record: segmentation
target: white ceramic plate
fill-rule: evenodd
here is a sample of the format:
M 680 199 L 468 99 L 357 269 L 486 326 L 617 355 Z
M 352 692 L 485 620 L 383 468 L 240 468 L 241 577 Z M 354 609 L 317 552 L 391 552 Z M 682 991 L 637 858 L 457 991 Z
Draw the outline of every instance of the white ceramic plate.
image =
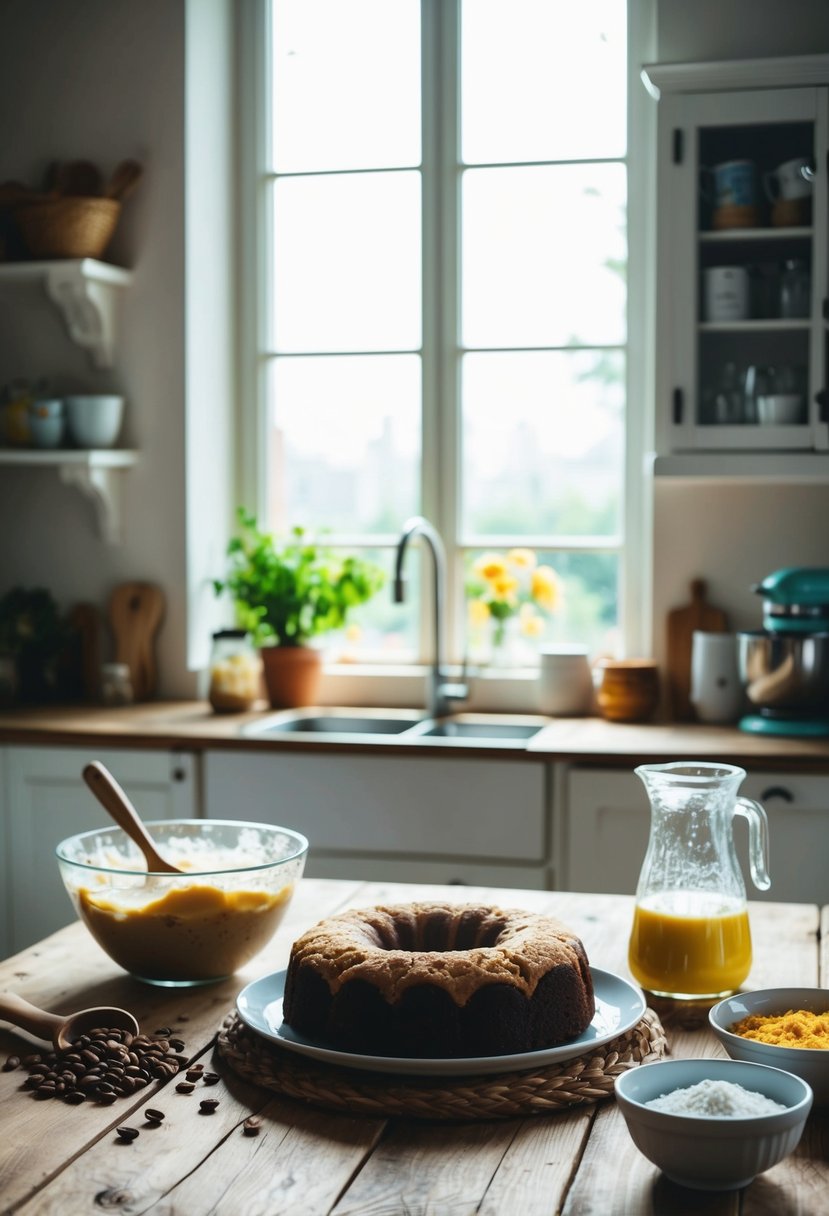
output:
M 646 1004 L 642 992 L 629 981 L 617 975 L 591 967 L 595 994 L 596 1012 L 589 1026 L 579 1037 L 561 1046 L 519 1054 L 466 1058 L 423 1059 L 406 1057 L 402 1058 L 355 1054 L 329 1048 L 323 1042 L 309 1040 L 294 1032 L 282 1019 L 282 1001 L 286 971 L 280 971 L 263 976 L 246 986 L 237 997 L 236 1005 L 239 1016 L 248 1027 L 284 1048 L 312 1058 L 347 1067 L 386 1073 L 432 1075 L 475 1075 L 528 1070 L 571 1059 L 606 1043 L 635 1026 L 645 1012 Z

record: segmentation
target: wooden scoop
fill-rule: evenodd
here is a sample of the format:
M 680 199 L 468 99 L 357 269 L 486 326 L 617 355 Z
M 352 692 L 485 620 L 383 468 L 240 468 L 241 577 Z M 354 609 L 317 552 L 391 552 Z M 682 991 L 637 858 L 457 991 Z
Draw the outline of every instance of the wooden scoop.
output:
M 52 1042 L 56 1050 L 66 1050 L 78 1038 L 92 1029 L 100 1027 L 127 1031 L 134 1036 L 139 1035 L 139 1025 L 134 1016 L 126 1010 L 115 1007 L 95 1007 L 64 1016 L 44 1011 L 14 993 L 0 993 L 0 1017 L 42 1039 Z
M 179 868 L 169 863 L 159 854 L 151 837 L 125 792 L 106 767 L 97 760 L 86 765 L 83 770 L 83 778 L 98 800 L 116 822 L 143 852 L 150 873 L 182 873 Z

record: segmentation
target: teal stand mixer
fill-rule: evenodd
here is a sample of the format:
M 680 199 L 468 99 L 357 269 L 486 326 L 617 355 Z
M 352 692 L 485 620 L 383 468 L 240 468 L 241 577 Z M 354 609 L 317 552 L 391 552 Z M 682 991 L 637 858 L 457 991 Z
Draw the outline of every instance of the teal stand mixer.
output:
M 802 737 L 829 738 L 829 568 L 790 567 L 774 571 L 751 589 L 764 597 L 762 630 L 737 633 L 739 674 L 752 710 L 739 721 L 740 729 L 752 733 Z

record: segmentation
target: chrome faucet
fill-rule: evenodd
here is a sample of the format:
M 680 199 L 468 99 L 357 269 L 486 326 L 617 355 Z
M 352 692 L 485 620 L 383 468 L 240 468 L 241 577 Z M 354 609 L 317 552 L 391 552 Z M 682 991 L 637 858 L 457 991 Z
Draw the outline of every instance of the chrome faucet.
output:
M 402 603 L 405 599 L 405 579 L 403 575 L 403 565 L 408 542 L 417 536 L 421 536 L 428 546 L 432 555 L 434 568 L 433 589 L 433 619 L 434 655 L 427 688 L 427 712 L 431 718 L 442 718 L 448 713 L 452 702 L 465 700 L 470 693 L 465 682 L 448 682 L 443 669 L 445 622 L 444 618 L 445 606 L 446 558 L 443 543 L 439 534 L 430 522 L 421 516 L 414 516 L 405 523 L 397 546 L 393 592 L 393 602 Z

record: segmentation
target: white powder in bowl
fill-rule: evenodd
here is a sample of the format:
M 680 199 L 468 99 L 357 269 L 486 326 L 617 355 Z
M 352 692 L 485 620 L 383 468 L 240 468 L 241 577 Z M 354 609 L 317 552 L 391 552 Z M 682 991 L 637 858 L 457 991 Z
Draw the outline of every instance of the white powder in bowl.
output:
M 672 1114 L 719 1118 L 732 1118 L 751 1117 L 785 1111 L 787 1107 L 758 1092 L 747 1090 L 738 1084 L 726 1081 L 706 1079 L 692 1086 L 671 1091 L 645 1103 L 646 1107 Z

